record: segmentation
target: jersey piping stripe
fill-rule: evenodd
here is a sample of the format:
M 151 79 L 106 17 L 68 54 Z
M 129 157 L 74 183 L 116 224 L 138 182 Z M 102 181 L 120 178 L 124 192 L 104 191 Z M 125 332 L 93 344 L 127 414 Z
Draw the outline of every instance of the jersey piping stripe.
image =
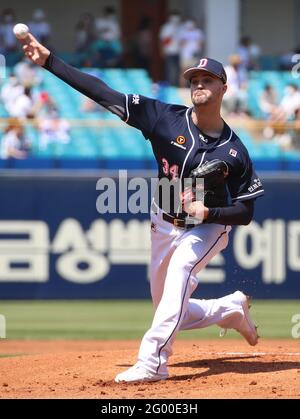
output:
M 123 122 L 127 123 L 129 119 L 129 106 L 128 102 L 129 102 L 128 96 L 129 95 L 125 94 L 126 100 L 126 111 L 127 117 L 125 121 Z
M 161 364 L 160 355 L 161 357 L 161 352 L 163 349 L 167 344 L 176 330 L 182 315 L 183 306 L 183 302 L 185 298 L 190 277 L 192 272 L 196 267 L 197 265 L 203 261 L 203 260 L 209 253 L 217 244 L 220 239 L 221 239 L 223 235 L 227 233 L 227 226 L 225 226 L 225 229 L 220 235 L 215 242 L 202 258 L 192 267 L 188 276 L 184 292 L 183 299 L 181 304 L 181 308 L 178 320 L 175 327 L 167 340 L 164 344 L 159 350 L 158 354 L 159 362 L 156 372 L 157 374 Z
M 265 190 L 261 190 L 256 192 L 255 192 L 251 194 L 244 195 L 234 198 L 232 198 L 232 201 L 240 199 L 247 197 L 250 197 L 256 195 L 260 193 L 263 193 L 264 191 Z
M 191 131 L 189 121 L 188 115 L 191 108 L 188 108 L 186 112 L 186 117 L 188 128 L 189 131 L 192 138 L 193 143 L 192 146 L 186 156 L 183 164 L 181 173 L 180 178 L 180 194 L 182 191 L 182 178 L 186 164 L 187 161 L 189 156 L 191 153 L 195 145 L 195 139 Z M 179 213 L 180 206 L 177 210 L 177 215 L 178 217 Z
M 188 116 L 189 110 L 192 108 L 188 108 L 186 112 L 186 117 L 188 128 L 189 131 L 193 141 L 193 144 L 191 148 L 186 156 L 186 157 L 183 164 L 180 179 L 181 182 L 182 178 L 184 172 L 185 166 L 189 156 L 191 153 L 195 145 L 195 140 L 190 128 L 189 120 Z
M 226 144 L 231 140 L 233 133 L 232 129 L 231 132 L 229 139 L 227 140 L 223 143 L 219 144 L 216 148 L 220 147 Z
M 201 160 L 198 166 L 198 167 L 202 167 L 201 166 L 203 163 L 204 158 L 206 153 L 206 151 L 205 151 L 202 156 Z

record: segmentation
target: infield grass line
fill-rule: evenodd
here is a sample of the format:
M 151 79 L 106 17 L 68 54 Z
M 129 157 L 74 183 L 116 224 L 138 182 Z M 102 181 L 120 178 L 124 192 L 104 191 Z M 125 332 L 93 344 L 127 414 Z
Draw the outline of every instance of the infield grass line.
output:
M 0 300 L 0 313 L 6 317 L 6 339 L 38 339 L 113 340 L 132 340 L 141 339 L 152 323 L 153 313 L 152 303 L 148 300 L 105 300 L 75 301 L 71 300 L 53 301 L 40 300 L 26 301 L 16 301 Z M 259 334 L 264 339 L 292 339 L 292 316 L 300 312 L 300 300 L 272 301 L 252 300 L 251 314 L 254 321 L 259 327 Z M 182 332 L 178 333 L 178 339 L 214 339 L 219 337 L 219 327 L 213 326 L 208 328 Z M 233 339 L 241 337 L 237 332 L 229 330 L 226 339 Z

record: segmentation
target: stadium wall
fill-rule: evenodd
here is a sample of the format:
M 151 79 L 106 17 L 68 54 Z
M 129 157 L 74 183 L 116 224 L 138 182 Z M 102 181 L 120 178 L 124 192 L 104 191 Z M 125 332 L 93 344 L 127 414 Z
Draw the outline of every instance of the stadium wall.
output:
M 96 203 L 101 193 L 96 188 L 97 180 L 112 173 L 73 172 L 2 173 L 0 180 L 0 299 L 64 299 L 127 298 L 131 299 L 150 298 L 149 284 L 147 278 L 150 244 L 150 226 L 148 214 L 111 214 L 101 215 L 97 212 Z M 300 298 L 300 221 L 297 200 L 300 187 L 300 177 L 289 173 L 288 176 L 263 175 L 266 194 L 264 198 L 257 201 L 255 219 L 249 226 L 233 228 L 229 247 L 221 255 L 217 256 L 199 276 L 200 285 L 195 293 L 196 297 L 208 298 L 221 296 L 240 288 L 256 298 Z M 125 185 L 118 182 L 117 193 Z M 127 192 L 129 199 L 134 192 Z M 153 174 L 149 172 L 148 181 Z
M 280 0 L 243 0 L 241 3 L 241 31 L 242 35 L 250 35 L 256 44 L 260 46 L 264 54 L 284 54 L 295 49 L 299 44 L 299 34 L 298 25 L 300 10 L 298 0 L 286 0 L 284 3 Z

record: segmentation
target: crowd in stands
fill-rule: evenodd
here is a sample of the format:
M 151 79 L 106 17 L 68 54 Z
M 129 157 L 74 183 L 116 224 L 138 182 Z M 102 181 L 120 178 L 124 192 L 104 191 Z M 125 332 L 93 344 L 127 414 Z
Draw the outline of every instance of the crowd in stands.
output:
M 197 25 L 195 21 L 191 19 L 184 20 L 179 12 L 173 11 L 170 15 L 166 23 L 162 25 L 159 35 L 161 51 L 164 63 L 164 79 L 172 85 L 177 85 L 186 86 L 184 80 L 180 79 L 180 76 L 184 70 L 194 65 L 202 56 L 204 48 L 204 33 Z
M 0 92 L 0 100 L 6 111 L 9 116 L 2 138 L 0 152 L 1 158 L 11 158 L 22 159 L 27 157 L 30 153 L 31 145 L 24 128 L 25 123 L 32 121 L 34 122 L 39 134 L 39 145 L 40 149 L 46 148 L 49 143 L 58 142 L 66 144 L 70 141 L 70 126 L 68 122 L 60 117 L 55 101 L 49 95 L 47 91 L 42 90 L 41 86 L 42 80 L 40 73 L 32 63 L 25 58 L 15 66 L 14 70 L 2 85 Z
M 85 13 L 81 15 L 75 27 L 75 52 L 80 55 L 80 62 L 81 66 L 101 67 L 104 68 L 118 67 L 122 65 L 122 57 L 123 51 L 121 39 L 121 31 L 115 9 L 109 6 L 104 8 L 102 15 L 98 17 L 96 17 L 89 13 Z
M 128 45 L 124 45 L 119 21 L 116 11 L 113 7 L 105 7 L 100 16 L 95 16 L 90 13 L 85 13 L 80 16 L 74 30 L 74 52 L 78 58 L 77 64 L 82 67 L 114 68 L 124 66 L 124 54 L 131 54 L 133 66 L 150 70 L 154 41 L 159 43 L 164 72 L 162 80 L 171 86 L 186 87 L 186 82 L 181 76 L 184 70 L 195 64 L 205 53 L 205 33 L 193 18 L 185 18 L 177 11 L 171 12 L 157 35 L 157 40 L 153 39 L 152 20 L 148 17 L 142 17 L 136 30 L 136 35 Z M 39 147 L 44 148 L 53 142 L 68 143 L 71 137 L 69 123 L 61 118 L 54 99 L 50 97 L 48 92 L 42 89 L 42 73 L 30 62 L 24 59 L 12 30 L 17 20 L 14 10 L 7 7 L 0 15 L 0 53 L 7 57 L 7 65 L 14 64 L 13 71 L 1 86 L 1 100 L 10 118 L 3 135 L 0 152 L 2 158 L 24 158 L 30 154 L 30 145 L 23 127 L 23 121 L 38 120 L 37 127 L 39 134 Z M 298 85 L 294 83 L 286 83 L 284 92 L 279 92 L 271 82 L 266 84 L 257 100 L 261 120 L 268 121 L 262 132 L 265 139 L 278 142 L 283 149 L 299 148 L 299 140 L 296 132 L 287 132 L 283 129 L 275 129 L 273 122 L 286 122 L 300 120 L 300 93 Z M 228 77 L 228 89 L 223 101 L 223 113 L 225 117 L 254 118 L 248 106 L 249 82 L 249 71 L 260 69 L 261 48 L 248 36 L 243 36 L 236 51 L 228 59 L 228 63 L 225 69 Z M 52 45 L 52 29 L 44 10 L 38 9 L 33 11 L 32 16 L 28 24 L 32 33 L 45 45 L 55 50 L 58 46 Z M 283 54 L 279 61 L 279 70 L 291 70 L 292 56 L 300 51 L 296 49 Z M 81 107 L 82 112 L 103 112 L 103 108 L 84 97 Z
M 279 100 L 279 95 L 275 88 L 270 84 L 266 84 L 262 93 L 259 99 L 259 105 L 263 118 L 271 123 L 263 129 L 264 138 L 276 141 L 280 145 L 282 149 L 300 149 L 300 140 L 298 131 L 291 130 L 287 131 L 279 126 L 279 128 L 273 128 L 272 122 L 283 123 L 294 121 L 300 121 L 300 93 L 298 85 L 293 83 L 286 84 L 281 100 Z

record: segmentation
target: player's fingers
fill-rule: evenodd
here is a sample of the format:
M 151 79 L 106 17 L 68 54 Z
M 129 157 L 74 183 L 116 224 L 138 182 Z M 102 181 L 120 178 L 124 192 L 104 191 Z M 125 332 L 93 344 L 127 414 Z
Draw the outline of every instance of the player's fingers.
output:
M 32 56 L 33 61 L 35 61 L 39 59 L 40 57 L 38 53 L 38 52 L 35 51 Z
M 24 38 L 19 38 L 20 42 L 24 44 L 28 44 L 32 42 L 37 42 L 36 38 L 29 32 Z
M 34 55 L 35 49 L 33 46 L 29 45 L 24 45 L 22 48 L 25 54 L 25 55 L 30 52 L 32 56 L 33 53 Z

